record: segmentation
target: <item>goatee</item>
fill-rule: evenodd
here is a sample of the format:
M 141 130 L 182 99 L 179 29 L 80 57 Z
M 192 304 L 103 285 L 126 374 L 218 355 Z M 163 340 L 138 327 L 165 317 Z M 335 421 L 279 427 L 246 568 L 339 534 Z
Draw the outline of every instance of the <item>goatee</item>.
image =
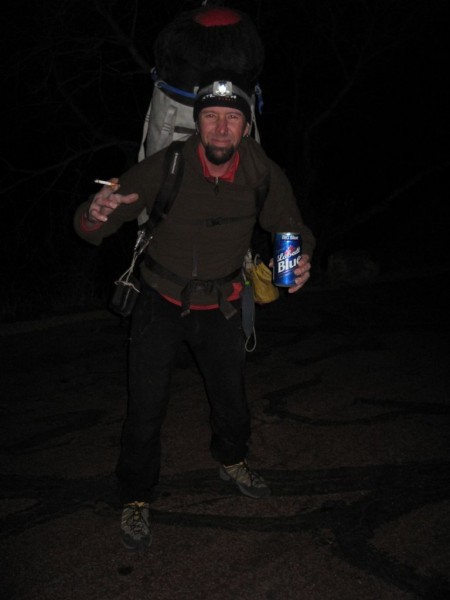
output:
M 223 148 L 209 145 L 206 145 L 205 150 L 205 155 L 209 162 L 215 165 L 219 165 L 227 163 L 233 156 L 235 152 L 235 147 L 233 145 L 227 148 Z

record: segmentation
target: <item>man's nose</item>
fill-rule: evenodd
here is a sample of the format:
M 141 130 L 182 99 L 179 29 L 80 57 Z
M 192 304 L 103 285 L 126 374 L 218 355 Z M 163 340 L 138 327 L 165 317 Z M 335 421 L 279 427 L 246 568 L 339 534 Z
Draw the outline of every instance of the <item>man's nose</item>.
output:
M 216 122 L 216 130 L 221 133 L 223 133 L 227 132 L 228 127 L 228 123 L 226 117 L 219 117 Z

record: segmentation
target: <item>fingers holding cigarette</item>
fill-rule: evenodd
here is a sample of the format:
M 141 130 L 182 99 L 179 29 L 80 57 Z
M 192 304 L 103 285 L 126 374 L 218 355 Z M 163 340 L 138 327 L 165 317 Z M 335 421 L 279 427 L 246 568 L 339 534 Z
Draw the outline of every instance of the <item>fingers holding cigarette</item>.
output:
M 100 222 L 105 223 L 108 219 L 109 215 L 121 204 L 128 204 L 134 202 L 138 199 L 138 194 L 119 195 L 118 191 L 120 187 L 119 180 L 115 177 L 110 180 L 95 179 L 95 183 L 103 184 L 103 188 L 95 194 L 88 211 L 88 219 L 92 222 Z

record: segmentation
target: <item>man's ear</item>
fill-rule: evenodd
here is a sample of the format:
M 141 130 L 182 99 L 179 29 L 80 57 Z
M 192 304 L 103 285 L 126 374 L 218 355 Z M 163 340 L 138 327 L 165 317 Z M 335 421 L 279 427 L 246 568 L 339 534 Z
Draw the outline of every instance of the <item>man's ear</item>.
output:
M 245 129 L 243 137 L 249 137 L 250 133 L 251 126 L 248 122 Z

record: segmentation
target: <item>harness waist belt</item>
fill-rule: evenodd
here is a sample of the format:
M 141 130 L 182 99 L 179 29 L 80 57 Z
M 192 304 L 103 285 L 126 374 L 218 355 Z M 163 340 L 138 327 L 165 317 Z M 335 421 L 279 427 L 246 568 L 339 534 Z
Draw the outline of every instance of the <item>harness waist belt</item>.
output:
M 150 270 L 164 278 L 173 282 L 183 287 L 180 294 L 181 302 L 181 317 L 185 316 L 190 313 L 190 301 L 192 293 L 202 291 L 208 294 L 217 292 L 219 308 L 227 320 L 235 315 L 237 311 L 234 307 L 225 297 L 219 286 L 232 281 L 240 274 L 242 269 L 240 268 L 222 278 L 210 280 L 190 279 L 182 278 L 157 262 L 147 254 L 145 257 L 145 264 Z

